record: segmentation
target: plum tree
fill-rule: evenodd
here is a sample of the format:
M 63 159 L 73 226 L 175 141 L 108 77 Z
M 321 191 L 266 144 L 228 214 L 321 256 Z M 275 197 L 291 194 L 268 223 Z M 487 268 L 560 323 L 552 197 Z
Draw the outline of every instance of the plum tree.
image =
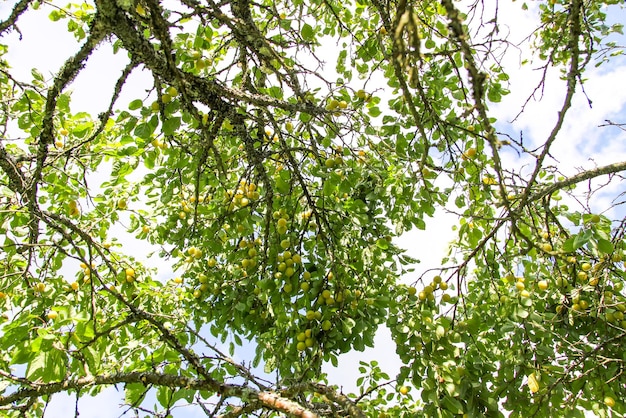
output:
M 626 342 L 623 184 L 624 126 L 608 109 L 588 124 L 593 130 L 572 154 L 572 136 L 585 122 L 572 111 L 578 102 L 591 103 L 585 83 L 603 75 L 594 67 L 620 64 L 622 24 L 612 20 L 622 6 L 617 0 L 555 0 L 491 6 L 487 2 L 411 1 L 221 0 L 99 0 L 66 4 L 55 1 L 16 0 L 0 25 L 0 221 L 3 248 L 0 258 L 0 410 L 6 417 L 42 416 L 58 392 L 80 397 L 98 394 L 106 386 L 122 388 L 122 410 L 138 415 L 187 416 L 189 408 L 208 416 L 380 417 L 385 416 L 583 416 L 585 412 L 626 414 L 623 348 Z M 44 35 L 22 23 L 28 15 L 47 14 L 60 32 L 70 31 L 79 44 L 50 80 L 38 68 L 24 75 L 12 63 L 22 34 Z M 71 83 L 90 67 L 92 54 L 108 48 L 129 60 L 95 116 L 72 101 Z M 444 211 L 455 218 L 454 237 L 437 267 L 422 268 L 400 245 L 405 234 L 437 227 Z M 402 367 L 392 375 L 375 360 L 360 363 L 345 394 L 328 367 L 339 365 L 343 355 L 374 346 L 377 330 L 386 327 Z M 563 98 L 533 126 L 521 127 L 497 115 L 500 101 L 524 116 L 543 89 Z M 511 95 L 519 69 L 517 54 L 511 66 L 509 45 L 520 45 L 525 65 L 541 70 L 535 93 Z M 508 15 L 534 23 L 521 43 L 506 29 Z M 149 91 L 133 92 L 131 78 L 141 73 L 151 81 Z M 156 254 L 152 259 L 139 256 L 137 240 Z M 416 236 L 429 244 L 437 234 L 431 231 Z M 572 160 L 581 154 L 591 154 L 598 161 Z

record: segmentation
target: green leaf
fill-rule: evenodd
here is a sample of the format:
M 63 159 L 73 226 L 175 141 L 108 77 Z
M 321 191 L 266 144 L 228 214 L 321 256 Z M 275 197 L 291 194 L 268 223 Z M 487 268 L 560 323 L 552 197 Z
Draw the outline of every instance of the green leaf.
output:
M 314 40 L 315 38 L 315 34 L 313 29 L 311 25 L 307 23 L 305 23 L 302 27 L 301 31 L 301 35 L 304 40 L 310 42 Z
M 599 238 L 597 241 L 598 250 L 599 250 L 601 254 L 611 254 L 614 252 L 614 248 L 613 244 L 609 241 L 605 239 Z
M 143 101 L 139 99 L 137 99 L 132 101 L 131 101 L 128 106 L 130 110 L 135 110 L 141 108 L 143 105 Z
M 163 122 L 163 127 L 162 129 L 164 134 L 167 135 L 171 135 L 173 134 L 177 131 L 181 124 L 181 118 L 179 117 L 171 117 L 167 119 L 166 119 L 164 123 Z
M 461 402 L 458 400 L 450 396 L 444 396 L 442 400 L 441 401 L 442 406 L 449 411 L 455 414 L 463 414 L 465 410 Z

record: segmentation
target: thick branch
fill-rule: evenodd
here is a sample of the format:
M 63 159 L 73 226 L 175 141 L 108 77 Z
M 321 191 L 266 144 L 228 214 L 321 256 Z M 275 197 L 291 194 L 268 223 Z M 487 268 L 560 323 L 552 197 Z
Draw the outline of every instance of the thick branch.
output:
M 137 372 L 124 373 L 108 374 L 96 376 L 90 376 L 74 379 L 69 379 L 58 382 L 42 384 L 31 383 L 31 387 L 21 389 L 7 396 L 0 396 L 0 406 L 7 405 L 27 399 L 72 390 L 79 390 L 88 387 L 100 385 L 110 385 L 122 383 L 141 383 L 146 385 L 165 386 L 172 388 L 186 388 L 198 390 L 207 390 L 217 392 L 225 387 L 235 386 L 229 385 L 219 384 L 212 380 L 196 379 L 191 379 L 183 376 L 166 374 Z
M 529 196 L 527 200 L 529 202 L 539 200 L 555 192 L 555 191 L 563 189 L 575 184 L 604 175 L 614 174 L 626 170 L 626 161 L 612 164 L 585 171 L 548 186 Z
M 0 23 L 0 34 L 17 23 L 17 21 L 21 14 L 26 11 L 28 7 L 33 0 L 21 0 L 16 4 L 11 13 L 8 19 Z

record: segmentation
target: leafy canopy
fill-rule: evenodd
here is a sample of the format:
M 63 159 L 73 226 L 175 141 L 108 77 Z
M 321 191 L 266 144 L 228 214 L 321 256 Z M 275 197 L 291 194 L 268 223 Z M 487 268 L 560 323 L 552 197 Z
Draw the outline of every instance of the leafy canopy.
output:
M 0 24 L 0 130 L 0 224 L 3 250 L 0 256 L 0 408 L 5 416 L 41 416 L 56 394 L 94 395 L 111 384 L 124 389 L 125 410 L 161 416 L 187 414 L 191 408 L 210 416 L 441 416 L 583 416 L 582 409 L 621 417 L 625 410 L 624 346 L 626 335 L 624 279 L 624 219 L 618 216 L 625 161 L 579 171 L 555 166 L 550 151 L 559 140 L 574 97 L 582 93 L 585 69 L 618 58 L 622 25 L 608 23 L 607 16 L 621 7 L 618 1 L 553 0 L 520 5 L 518 12 L 538 17 L 524 48 L 532 49 L 532 65 L 545 72 L 561 71 L 561 100 L 552 129 L 532 147 L 489 110 L 509 92 L 509 76 L 500 61 L 510 42 L 497 13 L 481 4 L 426 1 L 220 1 L 97 0 L 83 3 L 19 0 Z M 75 36 L 80 46 L 51 79 L 34 68 L 30 77 L 12 71 L 7 34 L 38 29 L 19 25 L 24 15 L 44 13 Z M 99 116 L 73 109 L 68 88 L 96 50 L 106 44 L 129 59 Z M 338 355 L 371 347 L 378 327 L 387 326 L 403 366 L 397 376 L 388 376 L 376 361 L 361 364 L 354 394 L 343 393 L 321 369 L 325 362 L 338 366 Z M 394 243 L 397 236 L 421 228 L 444 210 L 457 215 L 457 236 L 437 271 L 424 271 Z M 143 71 L 151 77 L 152 89 L 126 103 L 119 100 L 132 73 Z M 137 246 L 149 247 L 176 272 L 168 276 L 137 256 Z M 248 340 L 256 349 L 251 364 L 237 363 L 230 357 Z M 619 131 L 624 125 L 608 121 L 601 132 Z M 536 91 L 551 79 L 544 75 Z M 219 349 L 228 340 L 231 353 Z

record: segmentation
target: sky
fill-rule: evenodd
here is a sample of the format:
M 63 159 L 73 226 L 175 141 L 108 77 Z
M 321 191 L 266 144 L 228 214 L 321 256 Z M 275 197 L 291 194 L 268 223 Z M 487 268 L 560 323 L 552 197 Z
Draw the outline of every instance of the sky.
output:
M 621 59 L 612 64 L 589 69 L 586 74 L 585 92 L 594 105 L 590 108 L 586 98 L 580 94 L 576 96 L 567 122 L 553 148 L 551 164 L 557 165 L 564 175 L 574 175 L 580 168 L 588 168 L 626 159 L 626 141 L 622 132 L 613 127 L 597 128 L 607 119 L 623 122 L 626 118 L 626 89 L 623 82 L 626 71 L 626 60 Z M 548 136 L 557 117 L 557 111 L 563 100 L 563 90 L 557 69 L 549 71 L 542 97 L 531 100 L 523 113 L 512 122 L 520 110 L 520 106 L 532 92 L 541 76 L 534 63 L 520 68 L 519 64 L 526 55 L 524 49 L 511 48 L 502 62 L 510 76 L 509 94 L 499 104 L 490 106 L 492 113 L 498 120 L 496 126 L 500 131 L 516 137 L 522 132 L 526 140 L 541 143 Z M 0 40 L 11 46 L 7 59 L 23 80 L 30 80 L 30 68 L 36 67 L 47 76 L 52 76 L 75 50 L 78 45 L 71 34 L 67 33 L 62 22 L 53 23 L 47 17 L 49 8 L 27 13 L 19 21 L 22 39 L 14 32 Z M 104 44 L 92 55 L 85 69 L 72 84 L 72 109 L 86 111 L 94 116 L 106 109 L 115 81 L 128 61 L 125 52 L 113 56 L 111 46 Z M 408 283 L 412 282 L 421 271 L 439 267 L 439 262 L 445 255 L 449 242 L 456 236 L 452 228 L 456 218 L 440 210 L 428 224 L 427 231 L 409 231 L 397 240 L 398 245 L 406 249 L 408 254 L 421 260 L 415 277 L 409 275 L 402 278 Z M 368 348 L 364 352 L 341 355 L 339 369 L 327 368 L 331 383 L 340 385 L 347 391 L 354 389 L 355 374 L 360 361 L 376 360 L 393 377 L 402 364 L 393 353 L 389 332 L 382 327 L 377 336 L 375 348 Z M 501 29 L 510 31 L 512 41 L 524 39 L 535 24 L 533 14 L 519 12 L 520 2 L 499 2 L 499 16 L 504 22 Z M 119 416 L 121 411 L 111 406 L 118 405 L 123 389 L 108 388 L 96 398 L 80 400 L 79 408 L 82 417 L 105 418 Z M 125 108 L 122 104 L 138 97 L 144 97 L 153 82 L 145 73 L 136 69 L 125 87 L 116 107 Z M 47 416 L 70 416 L 74 410 L 73 400 L 59 395 L 50 405 Z M 531 162 L 506 149 L 503 154 L 504 167 L 520 167 Z M 13 4 L 2 2 L 0 6 L 0 19 L 4 20 Z M 607 206 L 607 196 L 593 203 L 595 211 Z M 618 21 L 626 21 L 623 13 L 612 17 Z M 609 216 L 624 216 L 613 209 Z M 620 192 L 611 186 L 613 196 Z

